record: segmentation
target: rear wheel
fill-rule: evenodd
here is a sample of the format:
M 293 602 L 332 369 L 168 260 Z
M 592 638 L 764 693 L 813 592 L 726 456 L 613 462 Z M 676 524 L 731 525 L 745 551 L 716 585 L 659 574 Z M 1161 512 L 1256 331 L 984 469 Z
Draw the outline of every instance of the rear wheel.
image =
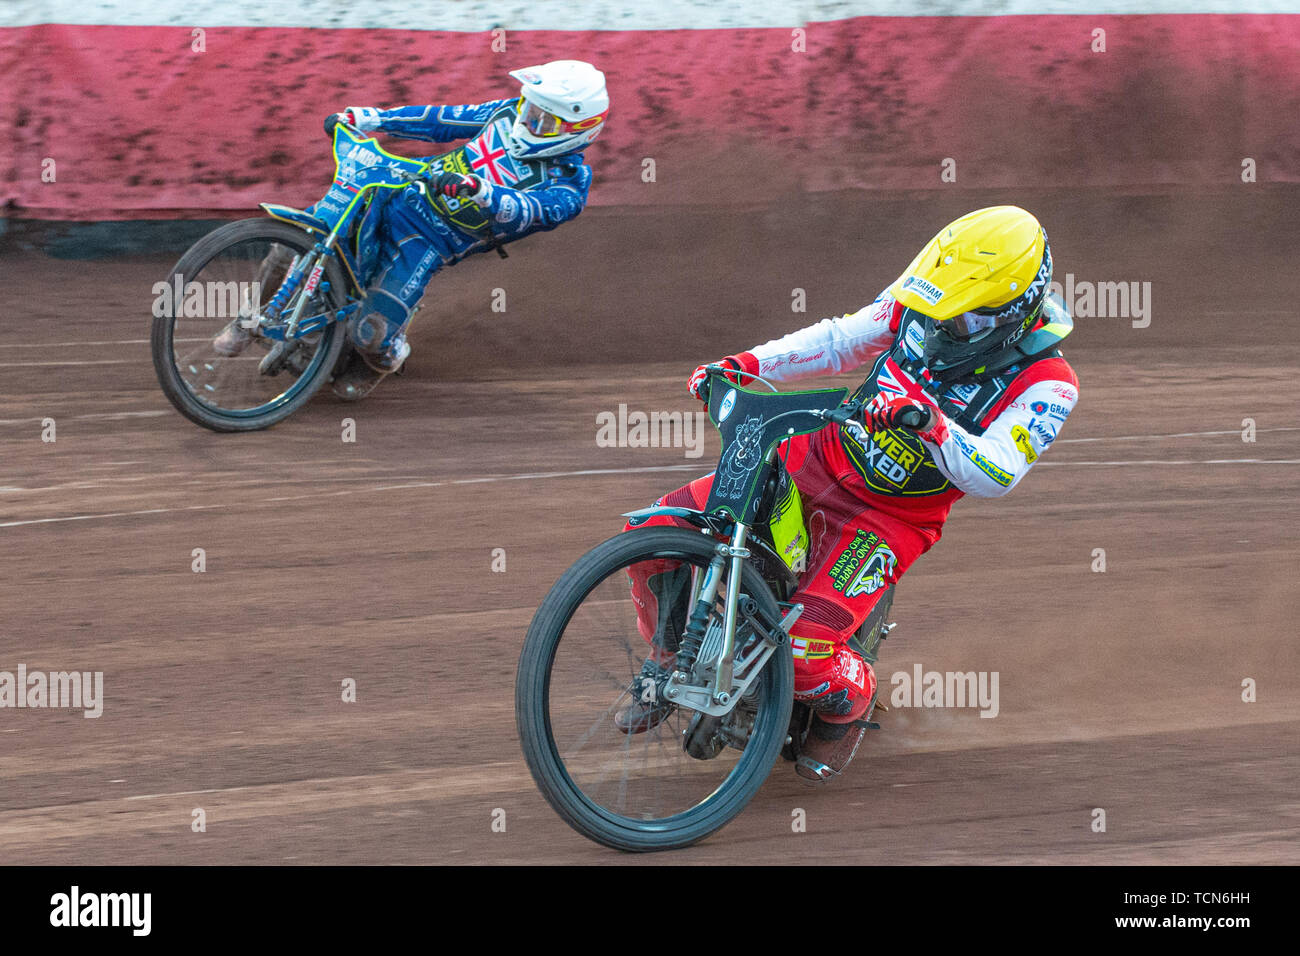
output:
M 204 237 L 183 255 L 167 278 L 171 308 L 155 309 L 151 340 L 154 365 L 162 390 L 181 414 L 200 425 L 222 432 L 259 430 L 279 422 L 306 404 L 331 374 L 345 345 L 345 332 L 336 321 L 285 346 L 268 336 L 236 329 L 241 319 L 258 313 L 273 298 L 298 258 L 311 251 L 315 241 L 308 233 L 289 224 L 263 218 L 229 223 Z M 321 283 L 304 306 L 302 317 L 319 316 L 339 308 L 345 303 L 345 281 L 337 259 L 330 257 Z M 299 289 L 286 304 L 281 314 L 287 318 L 302 293 Z
M 522 648 L 516 692 L 516 717 L 526 760 L 541 792 L 565 821 L 589 839 L 617 849 L 639 851 L 679 848 L 709 836 L 734 818 L 761 788 L 786 738 L 793 696 L 793 664 L 787 643 L 777 647 L 745 694 L 726 717 L 712 717 L 684 706 L 666 705 L 644 733 L 626 733 L 628 708 L 654 699 L 651 657 L 662 671 L 670 670 L 687 611 L 717 546 L 710 536 L 678 528 L 648 528 L 627 532 L 600 544 L 564 573 L 538 609 Z M 660 620 L 652 635 L 642 636 L 630 587 L 632 572 L 650 582 Z M 747 565 L 740 590 L 751 598 L 759 620 L 779 622 L 780 608 L 757 572 Z M 721 594 L 710 615 L 711 628 L 698 659 L 705 663 L 717 655 L 723 607 Z M 737 649 L 755 648 L 762 639 L 749 623 L 741 623 L 736 638 Z

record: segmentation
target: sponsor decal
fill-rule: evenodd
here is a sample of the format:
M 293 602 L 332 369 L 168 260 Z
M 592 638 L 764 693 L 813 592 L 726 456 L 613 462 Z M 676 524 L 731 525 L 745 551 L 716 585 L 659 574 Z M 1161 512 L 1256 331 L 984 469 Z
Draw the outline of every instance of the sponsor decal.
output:
M 354 144 L 344 155 L 345 161 L 368 168 L 383 161 L 383 157 L 360 144 Z
M 896 555 L 884 540 L 874 532 L 858 529 L 848 547 L 840 554 L 828 572 L 833 587 L 847 598 L 873 593 L 886 585 L 893 577 L 897 562 Z
M 885 481 L 896 488 L 902 488 L 907 482 L 927 461 L 925 452 L 911 447 L 905 442 L 903 430 L 883 430 L 872 433 L 870 445 L 864 448 L 867 464 Z
M 498 222 L 507 223 L 514 219 L 518 212 L 518 204 L 514 197 L 507 195 L 502 195 L 499 202 L 498 212 L 495 218 Z
M 1077 392 L 1069 386 L 1059 384 L 1052 387 L 1052 392 L 1060 396 L 1067 401 L 1073 402 L 1077 400 Z
M 952 432 L 953 439 L 969 460 L 994 481 L 1004 487 L 1008 487 L 1015 481 L 1013 476 L 1000 468 L 967 442 L 958 433 Z
M 929 304 L 934 305 L 946 294 L 936 286 L 919 276 L 909 276 L 904 279 L 901 288 L 905 291 L 912 291 Z
M 911 323 L 905 330 L 902 343 L 905 350 L 911 357 L 918 357 L 922 355 L 924 347 L 924 331 L 919 323 Z
M 950 401 L 959 406 L 965 407 L 978 390 L 980 385 L 973 383 L 952 386 L 948 391 L 945 397 Z
M 799 365 L 824 359 L 825 349 L 808 355 L 801 355 L 797 353 L 791 353 L 787 355 L 760 361 L 760 373 L 766 374 L 776 370 L 788 364 L 793 365 Z
M 1035 401 L 1030 404 L 1030 409 L 1037 415 L 1041 416 L 1046 414 L 1049 406 L 1048 403 L 1041 401 Z
M 1010 318 L 1030 318 L 1030 307 L 1040 299 L 1047 287 L 1052 273 L 1052 260 L 1050 248 L 1046 248 L 1044 258 L 1036 275 L 1024 292 L 997 312 L 992 314 L 993 319 L 997 322 Z M 1025 330 L 1022 328 L 1016 338 Z
M 827 640 L 797 637 L 791 637 L 791 644 L 793 658 L 810 660 L 825 659 L 833 656 L 836 650 L 836 646 L 834 642 Z
M 438 255 L 435 250 L 429 249 L 425 254 L 407 282 L 402 289 L 402 297 L 409 300 L 424 283 L 426 274 Z
M 827 692 L 830 687 L 829 681 L 825 681 L 811 689 L 803 691 L 796 690 L 793 696 L 797 700 L 803 701 L 816 699 Z
M 1033 447 L 1029 431 L 1023 426 L 1017 425 L 1012 428 L 1011 434 L 1017 447 L 1024 456 L 1028 464 L 1032 464 L 1037 460 L 1038 454 Z
M 801 530 L 787 543 L 782 552 L 782 556 L 788 565 L 793 568 L 800 559 L 806 556 L 808 548 L 808 542 L 806 534 Z
M 732 388 L 727 392 L 719 406 L 718 417 L 718 422 L 724 422 L 730 415 L 734 408 L 737 396 L 736 390 Z
M 304 287 L 305 294 L 309 295 L 317 289 L 325 268 L 324 261 L 322 258 L 313 268 L 309 274 Z
M 1031 420 L 1028 427 L 1041 441 L 1044 446 L 1049 445 L 1056 439 L 1058 432 L 1058 427 L 1047 421 L 1035 418 Z
M 824 350 L 805 356 L 803 356 L 796 353 L 789 356 L 789 360 L 791 364 L 802 364 L 822 359 L 825 355 Z
M 1028 427 L 1045 442 L 1043 444 L 1049 444 L 1055 440 L 1058 434 L 1058 425 L 1050 421 L 1036 418 L 1031 420 Z
M 918 436 L 909 429 L 874 430 L 868 440 L 859 441 L 847 430 L 841 431 L 848 453 L 872 490 L 887 495 L 928 495 L 942 492 L 950 486 L 937 468 L 929 452 Z M 885 394 L 907 394 L 902 385 L 891 376 L 889 367 L 884 367 L 878 376 L 877 383 Z

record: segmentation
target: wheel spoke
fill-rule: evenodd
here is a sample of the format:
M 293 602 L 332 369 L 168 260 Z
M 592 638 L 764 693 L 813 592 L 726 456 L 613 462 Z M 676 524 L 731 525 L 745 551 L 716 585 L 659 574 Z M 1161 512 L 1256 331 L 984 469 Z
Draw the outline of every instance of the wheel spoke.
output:
M 308 235 L 269 221 L 252 220 L 221 228 L 187 252 L 168 281 L 171 310 L 158 320 L 169 332 L 162 341 L 155 332 L 155 359 L 174 368 L 175 383 L 160 371 L 164 390 L 181 411 L 203 424 L 228 421 L 235 427 L 265 427 L 254 422 L 259 419 L 277 420 L 310 397 L 342 347 L 341 333 L 334 325 L 300 340 L 292 362 L 282 362 L 274 375 L 259 366 L 277 344 L 257 329 L 241 331 L 236 323 L 266 308 L 288 275 L 295 256 L 308 252 L 313 242 Z M 304 318 L 332 311 L 338 295 L 317 289 L 305 303 Z M 284 306 L 281 316 L 286 319 L 303 292 L 299 287 Z M 181 295 L 175 295 L 179 275 Z
M 770 657 L 745 695 L 745 710 L 705 720 L 695 710 L 662 699 L 665 682 L 682 663 L 675 659 L 695 586 L 715 555 L 709 538 L 685 529 L 653 527 L 617 536 L 601 544 L 561 576 L 533 619 L 522 651 L 516 701 L 521 744 L 538 787 L 574 828 L 597 842 L 623 849 L 660 849 L 689 845 L 726 824 L 757 793 L 782 748 L 789 722 L 793 692 L 793 669 L 788 650 Z M 759 605 L 759 620 L 777 621 L 780 611 L 773 595 L 747 566 L 743 588 Z M 709 616 L 718 624 L 725 602 L 719 594 Z M 746 623 L 738 636 L 742 648 L 751 637 Z M 702 736 L 686 747 L 693 726 Z M 645 677 L 653 680 L 653 696 L 646 693 Z M 638 608 L 646 619 L 638 627 Z
M 592 591 L 571 617 L 557 652 L 551 679 L 552 725 L 567 772 L 582 789 L 587 798 L 613 812 L 639 819 L 659 819 L 687 811 L 711 795 L 733 770 L 741 753 L 729 750 L 710 761 L 698 761 L 683 751 L 683 731 L 694 712 L 675 709 L 643 733 L 622 733 L 613 722 L 620 709 L 640 702 L 641 670 L 654 648 L 637 629 L 637 609 L 627 589 L 628 571 L 620 568 Z M 680 586 L 689 588 L 692 575 L 684 575 Z M 618 688 L 612 699 L 604 689 L 612 684 Z M 618 677 L 615 660 L 627 676 Z M 723 604 L 719 600 L 714 613 L 720 616 Z

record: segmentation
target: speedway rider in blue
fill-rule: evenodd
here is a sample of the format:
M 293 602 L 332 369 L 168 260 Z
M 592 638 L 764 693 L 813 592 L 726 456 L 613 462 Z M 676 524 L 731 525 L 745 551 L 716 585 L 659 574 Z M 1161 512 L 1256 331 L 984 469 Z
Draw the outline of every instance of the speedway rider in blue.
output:
M 397 137 L 441 143 L 468 140 L 453 150 L 430 158 L 426 181 L 375 198 L 362 224 L 359 240 L 361 275 L 367 286 L 366 298 L 347 330 L 356 356 L 334 381 L 333 390 L 342 399 L 354 401 L 365 397 L 382 379 L 399 368 L 411 352 L 404 333 L 431 277 L 443 266 L 574 219 L 586 205 L 592 173 L 581 152 L 602 131 L 609 104 L 603 73 L 583 61 L 561 60 L 509 73 L 522 84 L 522 96 L 474 105 L 405 107 L 389 110 L 352 106 L 325 119 L 327 133 L 341 120 L 365 131 L 377 130 Z M 225 354 L 237 354 L 245 344 L 234 322 L 213 345 Z

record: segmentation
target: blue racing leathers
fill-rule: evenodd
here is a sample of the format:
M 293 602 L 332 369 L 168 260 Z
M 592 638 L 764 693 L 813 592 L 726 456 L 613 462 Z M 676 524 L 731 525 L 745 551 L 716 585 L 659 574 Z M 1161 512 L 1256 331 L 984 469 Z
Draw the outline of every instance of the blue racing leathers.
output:
M 401 190 L 385 190 L 373 198 L 361 225 L 357 243 L 360 277 L 367 287 L 367 299 L 350 327 L 353 344 L 367 351 L 384 351 L 403 333 L 431 277 L 442 266 L 513 241 L 534 232 L 548 230 L 579 215 L 586 203 L 593 173 L 580 152 L 545 159 L 521 160 L 510 156 L 511 130 L 517 116 L 517 99 L 503 99 L 475 105 L 406 107 L 390 110 L 350 107 L 359 129 L 377 130 L 402 138 L 443 143 L 466 139 L 462 146 L 429 158 L 431 180 L 445 171 L 476 176 L 484 186 L 472 197 L 447 197 L 430 188 L 423 194 L 414 184 Z

